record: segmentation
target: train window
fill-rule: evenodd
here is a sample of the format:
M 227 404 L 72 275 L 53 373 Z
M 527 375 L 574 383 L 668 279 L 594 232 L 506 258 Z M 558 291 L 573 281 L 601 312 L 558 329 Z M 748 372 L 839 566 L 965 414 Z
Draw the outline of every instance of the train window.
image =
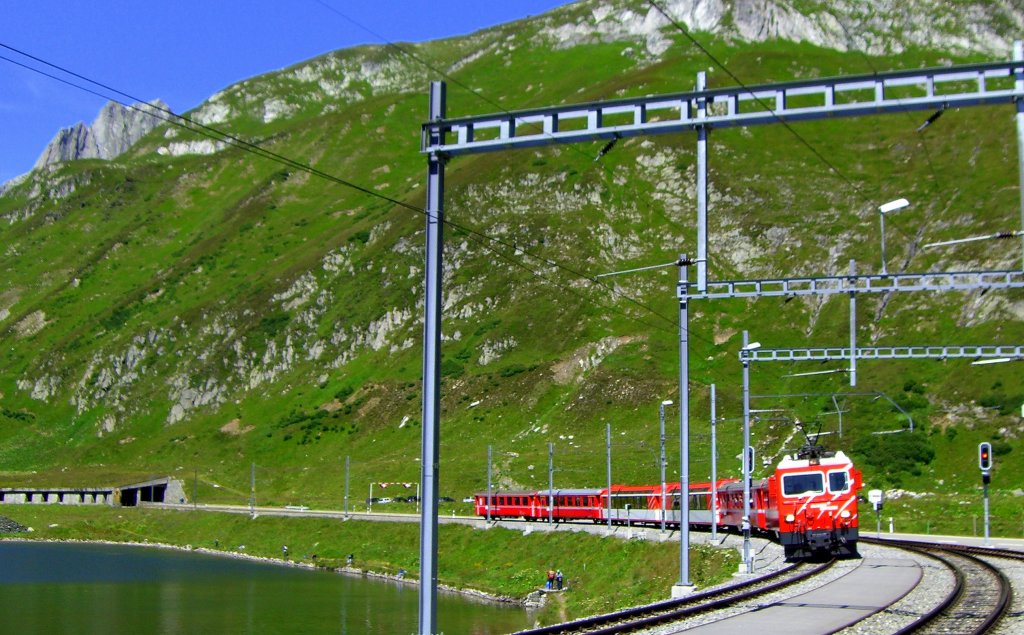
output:
M 849 490 L 848 474 L 844 471 L 838 471 L 836 472 L 829 472 L 829 490 L 834 493 L 845 492 Z
M 824 488 L 823 475 L 820 473 L 810 473 L 806 474 L 785 474 L 782 478 L 784 495 L 791 496 L 819 493 L 824 493 Z

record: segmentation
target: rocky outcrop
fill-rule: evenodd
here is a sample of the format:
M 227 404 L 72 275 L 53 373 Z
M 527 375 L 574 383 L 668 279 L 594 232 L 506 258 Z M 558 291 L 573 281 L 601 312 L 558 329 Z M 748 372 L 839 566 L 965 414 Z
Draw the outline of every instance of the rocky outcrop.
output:
M 60 130 L 44 150 L 35 164 L 34 170 L 58 162 L 90 158 L 113 159 L 127 151 L 146 134 L 163 121 L 158 115 L 160 109 L 167 109 L 167 105 L 159 99 L 147 104 L 134 104 L 130 109 L 114 102 L 108 102 L 91 125 L 87 126 L 82 123 Z
M 0 533 L 19 533 L 29 531 L 26 527 L 8 518 L 0 516 Z
M 1024 24 L 1024 17 L 1014 0 L 975 1 L 952 4 L 928 0 L 843 0 L 802 3 L 797 9 L 793 3 L 779 0 L 666 0 L 658 4 L 665 12 L 642 3 L 628 3 L 611 0 L 589 0 L 550 14 L 542 34 L 561 49 L 585 43 L 629 40 L 641 42 L 646 56 L 659 57 L 672 46 L 676 24 L 691 32 L 706 33 L 756 42 L 777 39 L 808 43 L 841 51 L 858 50 L 872 55 L 897 54 L 913 46 L 930 47 L 1008 56 L 1013 44 L 1006 33 L 1019 33 Z M 566 20 L 565 13 L 574 13 L 574 19 Z

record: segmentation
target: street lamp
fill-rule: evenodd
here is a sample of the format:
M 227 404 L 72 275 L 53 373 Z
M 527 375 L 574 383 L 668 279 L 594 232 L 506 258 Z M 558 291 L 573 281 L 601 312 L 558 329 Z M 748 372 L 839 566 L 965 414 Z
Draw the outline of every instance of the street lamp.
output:
M 713 542 L 717 540 L 718 506 L 717 505 L 717 458 L 716 435 L 716 386 L 713 382 L 710 386 L 710 402 L 711 464 L 711 538 Z
M 761 344 L 757 342 L 749 342 L 748 331 L 743 331 L 743 346 L 740 352 L 743 370 L 743 459 L 742 463 L 744 492 L 743 497 L 743 510 L 742 527 L 744 539 L 743 544 L 743 560 L 745 564 L 747 573 L 753 573 L 753 565 L 750 539 L 751 535 L 750 512 L 751 503 L 750 488 L 750 475 L 751 471 L 750 458 L 750 406 L 749 383 L 749 352 L 760 348 Z
M 993 234 L 936 242 L 926 244 L 921 247 L 926 248 L 942 247 L 962 244 L 981 241 L 1004 239 L 1016 237 L 1024 235 L 1024 231 L 1004 231 Z
M 884 204 L 879 207 L 879 212 L 881 236 L 881 271 L 882 275 L 886 275 L 885 238 L 884 219 L 886 214 L 900 210 L 910 205 L 908 200 L 904 198 L 900 198 Z
M 1018 357 L 1001 357 L 999 358 L 993 358 L 978 360 L 971 362 L 971 365 L 985 365 L 1005 363 L 1017 361 L 1024 361 L 1024 358 Z
M 665 493 L 666 485 L 666 450 L 665 443 L 666 439 L 665 430 L 665 407 L 673 404 L 673 400 L 663 400 L 659 406 L 660 438 L 660 466 L 661 488 L 661 531 L 663 534 L 666 530 L 666 497 Z

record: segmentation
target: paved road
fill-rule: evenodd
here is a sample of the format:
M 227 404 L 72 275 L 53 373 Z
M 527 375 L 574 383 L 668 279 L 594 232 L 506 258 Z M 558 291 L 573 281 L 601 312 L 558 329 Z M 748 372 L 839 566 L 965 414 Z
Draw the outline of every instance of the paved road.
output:
M 258 516 L 313 517 L 375 521 L 380 522 L 398 522 L 419 523 L 420 515 L 416 513 L 366 512 L 351 512 L 347 515 L 341 510 L 317 510 L 303 506 L 271 507 L 257 506 L 253 509 L 246 505 L 225 505 L 201 504 L 194 506 L 190 504 L 156 503 L 140 503 L 141 507 L 186 511 L 198 510 L 196 511 L 242 514 L 248 515 L 254 512 Z M 449 523 L 483 526 L 484 521 L 476 516 L 442 516 L 438 518 L 440 524 L 451 524 Z
M 624 538 L 641 540 L 666 541 L 678 540 L 678 532 L 669 530 L 662 534 L 658 528 L 644 528 L 615 526 L 610 529 L 604 524 L 582 523 L 554 523 L 515 521 L 491 521 L 490 526 L 522 531 L 526 533 L 559 531 L 584 532 L 601 535 L 617 535 Z M 402 522 L 419 523 L 420 517 L 419 513 L 373 512 L 351 512 L 347 515 L 341 510 L 317 510 L 303 506 L 271 507 L 256 506 L 254 510 L 257 516 L 319 517 L 384 522 Z M 171 503 L 145 503 L 139 505 L 144 507 L 186 511 L 196 510 L 210 512 L 249 514 L 253 511 L 246 505 L 183 504 Z M 439 524 L 461 524 L 482 527 L 488 526 L 486 520 L 477 516 L 445 515 L 438 516 Z M 694 542 L 708 542 L 710 533 L 693 531 Z M 720 531 L 718 542 L 728 542 L 731 535 Z
M 679 541 L 678 531 L 669 531 L 662 534 L 658 528 L 629 528 L 617 526 L 609 530 L 605 524 L 579 523 L 554 523 L 511 521 L 492 521 L 491 526 L 508 528 L 528 533 L 558 531 L 585 532 L 600 535 L 612 535 L 622 538 L 655 541 Z M 303 506 L 279 507 L 258 507 L 254 508 L 257 515 L 270 516 L 317 517 L 345 519 L 347 514 L 339 510 L 315 510 Z M 975 537 L 889 533 L 883 531 L 878 535 L 881 539 L 908 540 L 978 546 L 983 545 L 983 538 Z M 243 514 L 250 514 L 250 507 L 243 505 L 198 505 L 162 503 L 140 503 L 141 506 L 157 508 Z M 418 523 L 421 517 L 418 513 L 368 512 L 352 512 L 347 515 L 348 519 L 382 522 L 401 522 Z M 474 516 L 438 515 L 439 524 L 463 524 L 482 528 L 486 526 L 485 519 Z M 1024 539 L 1000 538 L 991 538 L 988 546 L 1024 551 Z M 691 531 L 691 543 L 698 544 L 711 542 L 710 533 L 702 531 Z M 735 546 L 737 535 L 719 532 L 716 543 L 725 546 Z M 875 538 L 876 532 L 866 531 L 867 527 L 862 527 L 862 536 Z M 760 549 L 766 541 L 756 541 L 755 551 Z

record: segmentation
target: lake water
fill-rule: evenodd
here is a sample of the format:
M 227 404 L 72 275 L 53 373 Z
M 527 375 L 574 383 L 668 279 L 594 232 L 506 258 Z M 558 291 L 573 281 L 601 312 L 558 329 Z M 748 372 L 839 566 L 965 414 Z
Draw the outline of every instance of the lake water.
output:
M 129 546 L 17 542 L 0 542 L 0 611 L 4 633 L 33 634 L 137 634 L 328 633 L 346 635 L 380 634 L 397 635 L 417 633 L 418 587 L 205 554 Z M 512 632 L 531 626 L 524 609 L 476 602 L 451 594 L 438 594 L 438 630 L 450 635 L 487 635 Z

